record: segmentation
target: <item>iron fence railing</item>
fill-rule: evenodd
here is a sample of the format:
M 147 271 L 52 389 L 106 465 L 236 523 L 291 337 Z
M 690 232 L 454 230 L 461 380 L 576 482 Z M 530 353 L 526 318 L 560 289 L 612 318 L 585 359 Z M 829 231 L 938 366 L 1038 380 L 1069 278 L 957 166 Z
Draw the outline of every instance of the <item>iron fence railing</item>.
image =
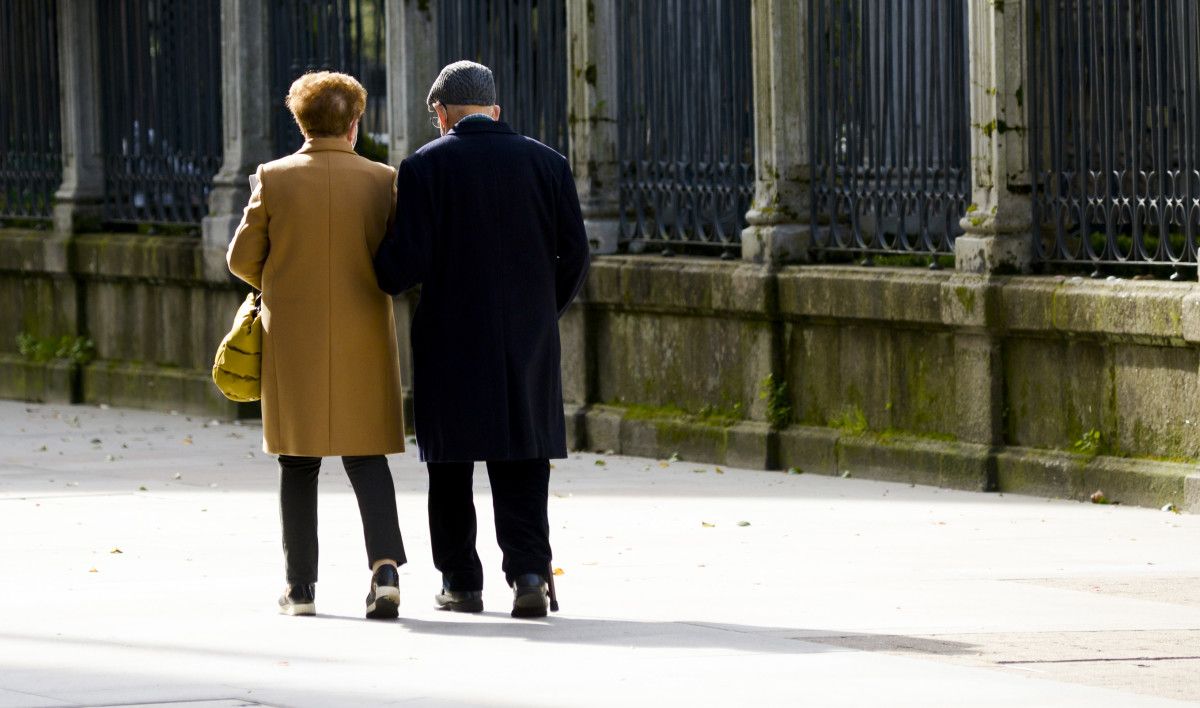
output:
M 738 249 L 746 212 L 753 194 L 753 107 L 751 59 L 750 3 L 740 0 L 622 0 L 618 5 L 620 27 L 618 43 L 619 63 L 618 157 L 622 244 L 634 253 L 650 247 L 669 253 L 679 250 L 733 256 Z
M 1031 118 L 1030 143 L 1036 254 L 1044 262 L 1064 264 L 1083 263 L 1094 267 L 1195 264 L 1200 215 L 1200 49 L 1200 4 L 1190 0 L 1033 0 L 1029 17 L 1028 101 Z
M 104 218 L 107 223 L 144 224 L 196 224 L 205 214 L 213 176 L 222 162 L 222 113 L 219 0 L 176 2 L 172 0 L 100 0 L 100 84 L 105 181 Z
M 272 55 L 272 103 L 275 155 L 281 156 L 295 151 L 305 142 L 284 102 L 291 83 L 305 72 L 320 70 L 345 72 L 357 78 L 367 91 L 368 99 L 357 148 L 358 152 L 376 160 L 386 161 L 390 130 L 387 113 L 386 44 L 386 20 L 384 0 L 273 0 L 270 4 L 270 24 Z
M 815 250 L 826 253 L 949 255 L 970 195 L 967 15 L 963 0 L 809 0 L 810 132 L 812 163 L 812 222 Z
M 56 15 L 55 4 L 39 0 L 3 0 L 0 4 L 0 219 L 45 221 L 52 215 L 53 195 L 61 181 L 61 146 Z
M 443 65 L 465 59 L 485 64 L 494 71 L 502 119 L 518 131 L 535 138 L 563 154 L 567 153 L 567 74 L 565 1 L 561 0 L 442 0 L 437 6 L 439 64 Z

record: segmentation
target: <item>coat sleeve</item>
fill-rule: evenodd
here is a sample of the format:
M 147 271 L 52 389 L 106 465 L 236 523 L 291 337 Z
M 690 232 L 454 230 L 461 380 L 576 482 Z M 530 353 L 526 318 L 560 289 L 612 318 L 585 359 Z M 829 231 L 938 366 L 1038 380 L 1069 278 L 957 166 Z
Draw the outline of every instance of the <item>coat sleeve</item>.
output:
M 227 265 L 232 273 L 258 290 L 262 290 L 262 273 L 269 250 L 268 225 L 269 219 L 263 195 L 263 171 L 260 164 L 256 172 L 258 182 L 251 195 L 227 252 Z
M 413 167 L 409 158 L 401 163 L 397 178 L 396 200 L 393 222 L 374 259 L 374 267 L 379 288 L 393 296 L 412 288 L 424 281 L 432 265 L 433 211 L 428 192 Z
M 558 313 L 562 315 L 582 288 L 590 261 L 590 249 L 583 221 L 575 184 L 568 164 L 564 160 L 562 182 L 559 192 L 559 203 L 557 208 L 556 261 L 556 296 Z

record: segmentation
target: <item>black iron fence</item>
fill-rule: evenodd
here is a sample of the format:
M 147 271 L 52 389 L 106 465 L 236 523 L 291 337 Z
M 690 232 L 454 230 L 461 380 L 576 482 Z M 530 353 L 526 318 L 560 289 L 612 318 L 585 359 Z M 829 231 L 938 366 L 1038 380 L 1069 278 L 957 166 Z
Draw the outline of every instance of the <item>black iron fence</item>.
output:
M 969 168 L 970 145 L 966 3 L 959 0 L 809 0 L 810 113 L 809 118 L 812 162 L 812 220 L 815 249 L 824 253 L 949 255 L 970 195 Z
M 363 118 L 357 150 L 368 157 L 382 161 L 387 160 L 387 147 L 390 141 L 387 114 L 385 0 L 273 0 L 270 4 L 270 23 L 272 54 L 272 103 L 275 153 L 278 157 L 293 152 L 305 142 L 284 102 L 291 83 L 304 73 L 317 70 L 341 71 L 355 76 L 368 92 L 366 113 Z
M 222 162 L 222 132 L 219 0 L 102 0 L 99 5 L 101 94 L 105 172 L 104 220 L 109 223 L 142 224 L 195 224 L 205 215 L 212 178 Z
M 55 4 L 41 0 L 2 0 L 0 4 L 0 219 L 45 220 L 52 215 L 53 194 L 61 182 L 61 148 L 56 15 Z
M 620 3 L 618 148 L 620 168 L 621 240 L 632 253 L 649 247 L 669 253 L 680 250 L 732 256 L 738 248 L 745 215 L 753 195 L 753 107 L 751 57 L 750 4 L 742 0 L 624 0 Z
M 464 58 L 490 66 L 496 75 L 498 99 L 503 119 L 516 130 L 537 139 L 562 153 L 567 153 L 567 72 L 565 6 L 564 0 L 442 0 L 437 6 L 439 64 L 444 65 Z
M 1086 263 L 1098 267 L 1122 265 L 1176 265 L 1196 262 L 1197 234 L 1200 227 L 1200 63 L 1200 4 L 1190 0 L 1033 0 L 1029 17 L 1028 99 L 1031 118 L 1030 147 L 1034 194 L 1035 249 L 1040 260 L 1052 263 Z

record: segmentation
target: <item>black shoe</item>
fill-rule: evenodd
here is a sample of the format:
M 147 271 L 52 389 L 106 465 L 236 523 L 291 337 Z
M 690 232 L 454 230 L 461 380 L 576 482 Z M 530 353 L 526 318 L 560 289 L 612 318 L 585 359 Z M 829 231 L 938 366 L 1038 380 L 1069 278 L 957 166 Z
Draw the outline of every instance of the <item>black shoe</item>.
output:
M 278 600 L 279 610 L 281 614 L 296 616 L 308 616 L 315 615 L 315 585 L 311 583 L 293 586 L 289 584 Z
M 443 588 L 434 598 L 439 610 L 457 612 L 478 613 L 483 611 L 482 591 L 454 591 Z
M 524 574 L 516 578 L 514 584 L 514 600 L 511 616 L 515 618 L 537 618 L 547 616 L 549 604 L 547 583 L 543 576 L 536 574 Z
M 370 619 L 397 619 L 400 596 L 398 586 L 398 571 L 396 566 L 391 564 L 384 564 L 374 572 L 371 582 L 371 589 L 366 599 L 366 617 Z

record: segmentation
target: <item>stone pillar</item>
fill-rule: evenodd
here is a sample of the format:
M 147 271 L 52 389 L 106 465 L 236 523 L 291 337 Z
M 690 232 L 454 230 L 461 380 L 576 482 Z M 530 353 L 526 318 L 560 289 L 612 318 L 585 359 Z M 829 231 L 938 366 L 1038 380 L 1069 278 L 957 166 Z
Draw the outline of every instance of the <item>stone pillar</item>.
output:
M 810 190 L 808 123 L 809 116 L 808 49 L 806 42 L 808 4 L 791 0 L 752 0 L 752 37 L 755 125 L 755 196 L 746 217 L 749 225 L 742 233 L 742 259 L 774 266 L 788 262 L 807 261 L 812 229 L 809 224 Z
M 389 130 L 389 162 L 396 167 L 406 157 L 439 135 L 431 125 L 429 112 L 425 102 L 429 89 L 441 68 L 438 63 L 437 30 L 435 14 L 436 3 L 407 0 L 389 0 L 386 4 L 386 47 Z
M 1009 0 L 1001 4 L 990 0 L 969 0 L 971 153 L 973 190 L 971 203 L 960 223 L 965 233 L 955 241 L 956 270 L 971 273 L 1028 272 L 1032 259 L 1032 218 L 1027 138 L 1029 123 L 1023 89 L 1027 52 L 1027 0 Z
M 569 153 L 585 225 L 593 253 L 616 253 L 619 239 L 619 170 L 617 152 L 618 70 L 617 43 L 619 34 L 617 0 L 567 0 Z
M 202 221 L 202 237 L 206 280 L 224 282 L 230 278 L 225 261 L 225 253 L 250 196 L 249 175 L 255 172 L 258 165 L 272 159 L 272 109 L 270 97 L 269 25 L 266 0 L 221 0 L 223 134 L 224 150 L 222 167 L 214 177 L 213 189 L 209 197 L 209 214 Z
M 97 0 L 59 0 L 57 5 L 63 181 L 55 196 L 54 218 L 55 232 L 64 236 L 81 231 L 99 228 L 104 192 L 104 163 L 102 151 L 102 139 L 100 93 L 99 21 Z

